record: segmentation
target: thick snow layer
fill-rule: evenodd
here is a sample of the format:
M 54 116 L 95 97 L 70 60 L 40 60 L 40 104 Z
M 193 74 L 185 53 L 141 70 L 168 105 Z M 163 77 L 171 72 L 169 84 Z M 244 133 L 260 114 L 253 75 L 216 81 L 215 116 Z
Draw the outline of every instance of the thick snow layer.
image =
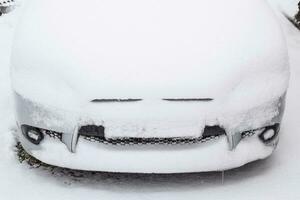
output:
M 180 0 L 165 0 L 143 1 L 136 0 L 122 1 L 118 0 L 98 1 L 89 0 L 90 9 L 82 9 L 82 4 L 74 4 L 72 0 L 61 1 L 57 0 L 46 1 L 28 0 L 20 23 L 17 29 L 12 55 L 12 77 L 14 90 L 24 98 L 36 103 L 54 108 L 72 111 L 72 115 L 86 122 L 105 125 L 107 137 L 198 137 L 202 134 L 204 126 L 208 122 L 225 126 L 228 133 L 259 128 L 273 122 L 269 121 L 278 114 L 277 106 L 279 98 L 284 95 L 288 85 L 289 71 L 286 45 L 282 32 L 273 12 L 266 2 L 259 0 L 208 1 L 204 2 L 195 0 L 184 1 Z M 119 104 L 102 103 L 95 105 L 89 101 L 96 99 L 127 99 L 130 98 L 144 99 L 142 102 Z M 164 102 L 163 98 L 212 98 L 213 102 Z M 44 116 L 44 113 L 33 113 L 37 116 Z M 62 120 L 68 126 L 70 121 Z
M 17 31 L 12 58 L 14 89 L 23 96 L 45 104 L 61 107 L 81 106 L 94 99 L 142 98 L 147 100 L 169 98 L 211 98 L 216 99 L 227 98 L 231 93 L 251 86 L 257 93 L 247 96 L 250 102 L 259 101 L 258 96 L 264 100 L 282 95 L 286 88 L 288 78 L 286 46 L 277 22 L 271 10 L 265 2 L 260 0 L 234 0 L 229 2 L 221 0 L 203 2 L 195 0 L 184 1 L 180 0 L 163 0 L 147 1 L 131 0 L 127 1 L 115 0 L 100 1 L 88 0 L 89 9 L 83 9 L 81 4 L 77 4 L 72 0 L 54 0 L 48 1 L 28 0 L 24 10 L 23 18 Z
M 300 194 L 299 190 L 300 178 L 299 170 L 300 166 L 299 154 L 300 148 L 299 143 L 300 137 L 298 133 L 300 121 L 299 116 L 300 108 L 299 104 L 300 88 L 300 67 L 300 33 L 286 21 L 282 20 L 288 39 L 290 54 L 290 60 L 292 72 L 291 81 L 287 104 L 287 111 L 284 120 L 281 139 L 278 150 L 271 158 L 265 161 L 252 164 L 236 170 L 225 172 L 222 180 L 222 173 L 206 173 L 175 175 L 166 176 L 162 175 L 158 176 L 105 174 L 88 175 L 81 178 L 76 176 L 71 177 L 62 175 L 62 171 L 57 171 L 53 174 L 45 170 L 32 169 L 25 165 L 19 165 L 13 151 L 14 142 L 11 129 L 16 128 L 13 118 L 12 101 L 10 97 L 10 88 L 8 67 L 10 43 L 12 27 L 11 16 L 6 16 L 0 18 L 0 97 L 0 176 L 0 198 L 12 200 L 23 199 L 67 199 L 80 200 L 84 198 L 95 199 L 185 199 L 256 199 L 300 199 Z

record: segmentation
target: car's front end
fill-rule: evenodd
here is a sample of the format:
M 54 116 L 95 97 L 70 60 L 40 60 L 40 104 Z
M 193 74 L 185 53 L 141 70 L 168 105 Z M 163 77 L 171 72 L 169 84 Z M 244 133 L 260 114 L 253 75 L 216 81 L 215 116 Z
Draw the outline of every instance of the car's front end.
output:
M 153 173 L 169 173 L 223 170 L 238 167 L 252 161 L 268 157 L 274 150 L 278 142 L 280 126 L 284 110 L 289 74 L 287 52 L 283 35 L 269 7 L 261 0 L 239 2 L 235 0 L 228 9 L 232 11 L 223 16 L 224 10 L 220 8 L 217 16 L 207 21 L 208 10 L 215 8 L 216 3 L 207 1 L 205 10 L 197 0 L 187 3 L 179 1 L 173 2 L 171 9 L 169 0 L 155 2 L 117 1 L 118 5 L 111 2 L 89 2 L 95 5 L 88 11 L 82 11 L 80 6 L 73 5 L 68 14 L 62 9 L 58 9 L 55 14 L 51 12 L 59 1 L 46 1 L 30 0 L 23 15 L 24 19 L 18 26 L 12 56 L 12 75 L 20 142 L 26 151 L 41 161 L 54 165 L 76 169 L 103 171 Z M 239 14 L 237 10 L 248 7 L 243 13 L 243 21 L 236 18 Z M 69 3 L 61 2 L 60 8 L 68 8 Z M 87 13 L 83 18 L 76 15 L 79 11 Z M 218 20 L 221 15 L 225 18 L 221 24 Z M 258 16 L 252 16 L 254 9 Z M 219 26 L 215 26 L 213 22 L 219 22 Z M 140 10 L 133 9 L 136 5 Z M 178 11 L 184 12 L 179 16 Z
M 24 98 L 16 93 L 17 112 L 20 131 L 19 138 L 26 151 L 38 159 L 51 164 L 70 168 L 100 171 L 156 173 L 166 173 L 222 170 L 241 166 L 249 162 L 269 156 L 277 146 L 280 125 L 284 107 L 284 96 L 247 111 L 234 113 L 224 113 L 214 112 L 209 123 L 209 116 L 193 115 L 198 112 L 207 114 L 207 108 L 212 109 L 216 106 L 213 102 L 170 102 L 166 101 L 149 103 L 150 102 L 130 102 L 100 103 L 93 103 L 85 109 L 78 112 L 42 105 Z M 118 133 L 116 137 L 106 137 L 109 132 Z M 235 127 L 231 127 L 225 130 L 224 125 L 236 123 Z M 111 112 L 115 112 L 115 118 L 111 118 Z M 150 113 L 146 120 L 145 113 Z M 168 113 L 162 117 L 161 113 Z M 148 137 L 147 134 L 156 134 Z M 230 130 L 235 130 L 231 134 Z

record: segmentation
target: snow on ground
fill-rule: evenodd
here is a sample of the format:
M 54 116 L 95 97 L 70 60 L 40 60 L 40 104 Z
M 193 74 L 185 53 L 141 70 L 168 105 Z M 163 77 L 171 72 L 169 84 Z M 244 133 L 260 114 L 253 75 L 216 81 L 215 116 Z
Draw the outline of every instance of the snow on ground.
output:
M 10 94 L 9 71 L 8 66 L 10 45 L 15 17 L 12 14 L 0 18 L 0 118 L 0 199 L 6 200 L 25 199 L 88 199 L 209 199 L 300 199 L 300 161 L 298 153 L 300 149 L 300 140 L 299 129 L 300 119 L 298 115 L 300 108 L 299 98 L 300 94 L 300 33 L 284 19 L 282 20 L 288 39 L 292 74 L 287 103 L 287 108 L 281 134 L 281 139 L 278 149 L 272 157 L 266 160 L 253 163 L 239 169 L 225 172 L 223 181 L 221 173 L 205 173 L 170 175 L 136 175 L 101 173 L 85 173 L 82 178 L 81 173 L 73 175 L 65 174 L 63 170 L 50 171 L 44 168 L 38 169 L 31 168 L 25 164 L 19 164 L 14 151 L 14 145 L 13 132 L 15 125 L 13 118 L 12 100 Z
M 296 14 L 296 13 L 298 9 L 297 5 L 299 1 L 297 0 L 268 0 L 274 8 L 284 12 L 290 15 L 292 15 Z

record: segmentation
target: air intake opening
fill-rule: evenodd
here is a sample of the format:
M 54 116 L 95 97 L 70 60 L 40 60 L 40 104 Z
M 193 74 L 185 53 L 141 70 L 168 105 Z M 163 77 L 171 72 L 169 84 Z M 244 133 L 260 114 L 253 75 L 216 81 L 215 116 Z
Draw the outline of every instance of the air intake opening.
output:
M 208 137 L 217 136 L 226 135 L 226 131 L 222 128 L 219 126 L 206 126 L 204 130 L 204 132 L 202 136 L 204 138 Z
M 79 135 L 84 136 L 92 137 L 96 137 L 99 138 L 104 139 L 104 136 L 105 130 L 104 126 L 88 125 L 86 126 L 82 126 L 79 130 Z

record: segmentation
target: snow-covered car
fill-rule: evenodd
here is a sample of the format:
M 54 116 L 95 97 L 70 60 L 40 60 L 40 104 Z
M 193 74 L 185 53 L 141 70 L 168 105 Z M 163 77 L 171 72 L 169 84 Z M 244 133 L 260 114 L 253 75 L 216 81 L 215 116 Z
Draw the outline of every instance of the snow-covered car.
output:
M 289 65 L 285 38 L 272 10 L 264 0 L 208 0 L 204 1 L 192 0 L 157 0 L 151 1 L 129 0 L 86 0 L 84 4 L 71 0 L 27 0 L 19 23 L 16 29 L 11 61 L 12 69 L 12 83 L 15 96 L 17 121 L 19 129 L 18 139 L 29 154 L 48 164 L 75 169 L 118 172 L 159 173 L 174 173 L 224 170 L 239 167 L 247 163 L 270 156 L 278 143 L 279 130 L 284 110 L 286 93 L 289 79 Z

